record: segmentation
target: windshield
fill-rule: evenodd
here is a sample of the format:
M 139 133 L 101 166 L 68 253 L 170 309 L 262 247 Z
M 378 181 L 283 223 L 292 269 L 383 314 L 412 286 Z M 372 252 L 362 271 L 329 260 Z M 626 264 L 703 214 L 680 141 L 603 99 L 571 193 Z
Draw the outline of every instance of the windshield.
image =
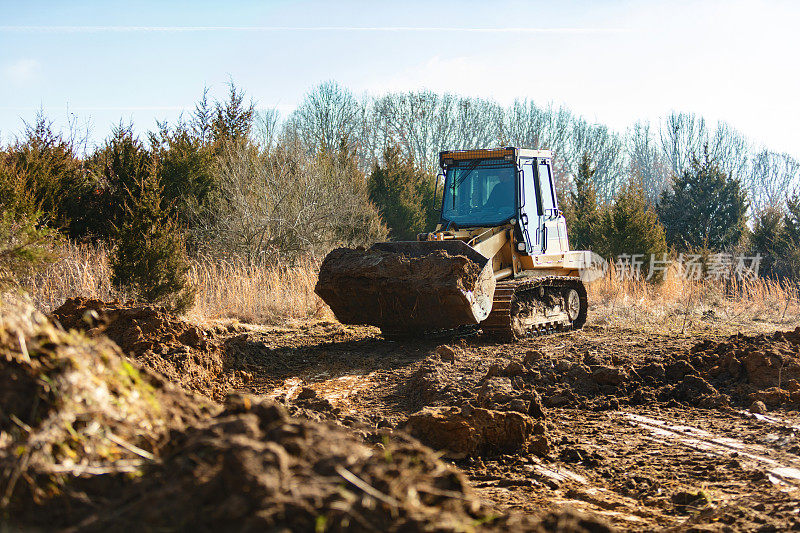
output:
M 515 216 L 515 166 L 507 161 L 489 160 L 462 161 L 456 166 L 447 168 L 443 200 L 442 220 L 452 222 L 460 226 L 487 226 L 499 224 Z

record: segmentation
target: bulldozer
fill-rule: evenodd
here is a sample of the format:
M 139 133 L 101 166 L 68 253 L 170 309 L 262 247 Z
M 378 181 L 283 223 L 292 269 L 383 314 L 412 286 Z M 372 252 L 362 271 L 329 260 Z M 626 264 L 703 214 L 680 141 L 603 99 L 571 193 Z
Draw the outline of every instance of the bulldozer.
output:
M 419 234 L 416 241 L 379 242 L 366 249 L 337 248 L 327 255 L 321 264 L 315 292 L 327 303 L 341 323 L 378 326 L 387 338 L 466 328 L 480 329 L 485 334 L 508 341 L 551 332 L 582 328 L 587 318 L 587 293 L 580 274 L 591 267 L 591 251 L 570 251 L 565 218 L 558 206 L 552 168 L 552 151 L 507 147 L 488 149 L 444 151 L 439 154 L 440 173 L 436 183 L 444 182 L 439 223 L 433 231 Z

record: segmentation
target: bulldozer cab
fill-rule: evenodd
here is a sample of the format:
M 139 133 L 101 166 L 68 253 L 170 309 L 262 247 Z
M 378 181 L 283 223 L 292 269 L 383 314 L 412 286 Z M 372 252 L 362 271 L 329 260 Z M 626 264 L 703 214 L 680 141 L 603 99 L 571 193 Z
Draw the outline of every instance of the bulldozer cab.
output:
M 545 150 L 518 149 L 509 147 L 501 149 L 440 152 L 440 164 L 445 175 L 440 227 L 451 229 L 460 228 L 495 227 L 507 224 L 515 225 L 516 246 L 518 253 L 529 255 L 564 252 L 569 249 L 565 220 L 558 207 L 552 171 L 552 152 Z

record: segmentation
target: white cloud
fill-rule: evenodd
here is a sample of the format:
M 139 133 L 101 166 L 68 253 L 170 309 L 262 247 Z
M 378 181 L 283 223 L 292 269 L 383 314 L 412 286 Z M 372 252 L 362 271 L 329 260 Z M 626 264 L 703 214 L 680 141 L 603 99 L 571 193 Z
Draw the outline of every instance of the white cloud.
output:
M 38 61 L 31 59 L 21 59 L 8 65 L 3 69 L 4 77 L 13 84 L 19 86 L 26 84 L 35 78 L 40 68 L 40 64 Z
M 385 32 L 393 33 L 406 32 L 439 33 L 445 32 L 466 33 L 487 33 L 492 34 L 501 33 L 524 34 L 580 34 L 603 33 L 624 33 L 632 30 L 624 28 L 560 27 L 553 28 L 547 27 L 444 27 L 422 26 L 264 26 L 7 26 L 0 26 L 0 32 L 41 33 L 91 33 L 124 32 L 178 33 L 185 32 L 345 32 L 368 32 L 372 33 Z

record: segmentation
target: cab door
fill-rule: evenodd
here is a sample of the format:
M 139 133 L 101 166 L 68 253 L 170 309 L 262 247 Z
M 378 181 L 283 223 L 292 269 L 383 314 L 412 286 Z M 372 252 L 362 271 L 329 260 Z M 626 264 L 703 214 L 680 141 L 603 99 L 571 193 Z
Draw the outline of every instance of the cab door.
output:
M 526 246 L 525 253 L 533 255 L 542 253 L 541 224 L 543 209 L 536 179 L 536 159 L 520 159 L 520 203 L 519 226 Z
M 540 194 L 542 208 L 539 222 L 541 246 L 541 253 L 548 253 L 552 254 L 569 251 L 566 223 L 564 216 L 559 210 L 550 158 L 536 158 L 536 175 L 537 189 Z

